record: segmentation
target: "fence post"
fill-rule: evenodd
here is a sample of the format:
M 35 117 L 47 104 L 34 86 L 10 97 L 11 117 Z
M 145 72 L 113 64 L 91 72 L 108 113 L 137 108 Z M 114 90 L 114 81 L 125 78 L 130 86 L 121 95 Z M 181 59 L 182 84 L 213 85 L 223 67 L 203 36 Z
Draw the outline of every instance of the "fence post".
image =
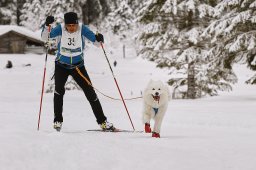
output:
M 125 44 L 123 44 L 123 58 L 125 58 Z

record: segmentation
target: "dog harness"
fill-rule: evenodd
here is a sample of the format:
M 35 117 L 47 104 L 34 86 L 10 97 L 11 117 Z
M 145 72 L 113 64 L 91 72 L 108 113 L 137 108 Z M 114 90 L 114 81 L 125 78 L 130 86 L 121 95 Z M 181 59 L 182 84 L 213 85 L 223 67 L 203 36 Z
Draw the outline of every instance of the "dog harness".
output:
M 153 109 L 155 113 L 155 116 L 158 112 L 158 109 L 160 108 L 153 108 Z

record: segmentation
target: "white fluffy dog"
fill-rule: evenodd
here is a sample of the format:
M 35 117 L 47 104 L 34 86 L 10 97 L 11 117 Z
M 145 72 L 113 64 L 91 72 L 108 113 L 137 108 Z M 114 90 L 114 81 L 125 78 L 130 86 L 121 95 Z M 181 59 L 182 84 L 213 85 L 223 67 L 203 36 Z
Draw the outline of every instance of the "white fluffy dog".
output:
M 143 122 L 145 125 L 145 132 L 147 133 L 151 133 L 150 122 L 151 119 L 154 119 L 155 122 L 152 134 L 152 137 L 160 138 L 160 130 L 163 118 L 167 109 L 169 100 L 170 100 L 170 93 L 167 85 L 163 85 L 165 84 L 161 81 L 158 81 L 150 80 L 143 94 L 144 103 L 143 114 Z

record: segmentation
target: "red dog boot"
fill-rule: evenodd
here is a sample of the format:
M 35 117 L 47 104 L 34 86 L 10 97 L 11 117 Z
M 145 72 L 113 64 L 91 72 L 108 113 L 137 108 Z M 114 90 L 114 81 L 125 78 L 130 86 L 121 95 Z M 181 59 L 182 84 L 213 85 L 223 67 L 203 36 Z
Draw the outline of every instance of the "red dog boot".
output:
M 160 134 L 156 132 L 152 132 L 152 137 L 159 138 L 160 138 Z
M 145 123 L 145 132 L 147 133 L 151 133 L 150 123 L 149 125 L 149 123 Z

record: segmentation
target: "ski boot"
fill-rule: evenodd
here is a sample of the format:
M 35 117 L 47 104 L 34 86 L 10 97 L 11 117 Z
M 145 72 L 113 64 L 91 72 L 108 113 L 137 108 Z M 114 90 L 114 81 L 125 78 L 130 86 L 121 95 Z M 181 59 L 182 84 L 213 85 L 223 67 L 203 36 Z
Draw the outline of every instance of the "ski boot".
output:
M 104 131 L 113 131 L 114 132 L 116 128 L 113 126 L 113 124 L 106 121 L 104 121 L 104 122 L 100 124 L 101 129 Z
M 60 122 L 56 121 L 55 123 L 54 121 L 54 127 L 53 125 L 54 129 L 56 129 L 56 131 L 60 132 L 62 126 L 62 122 Z

